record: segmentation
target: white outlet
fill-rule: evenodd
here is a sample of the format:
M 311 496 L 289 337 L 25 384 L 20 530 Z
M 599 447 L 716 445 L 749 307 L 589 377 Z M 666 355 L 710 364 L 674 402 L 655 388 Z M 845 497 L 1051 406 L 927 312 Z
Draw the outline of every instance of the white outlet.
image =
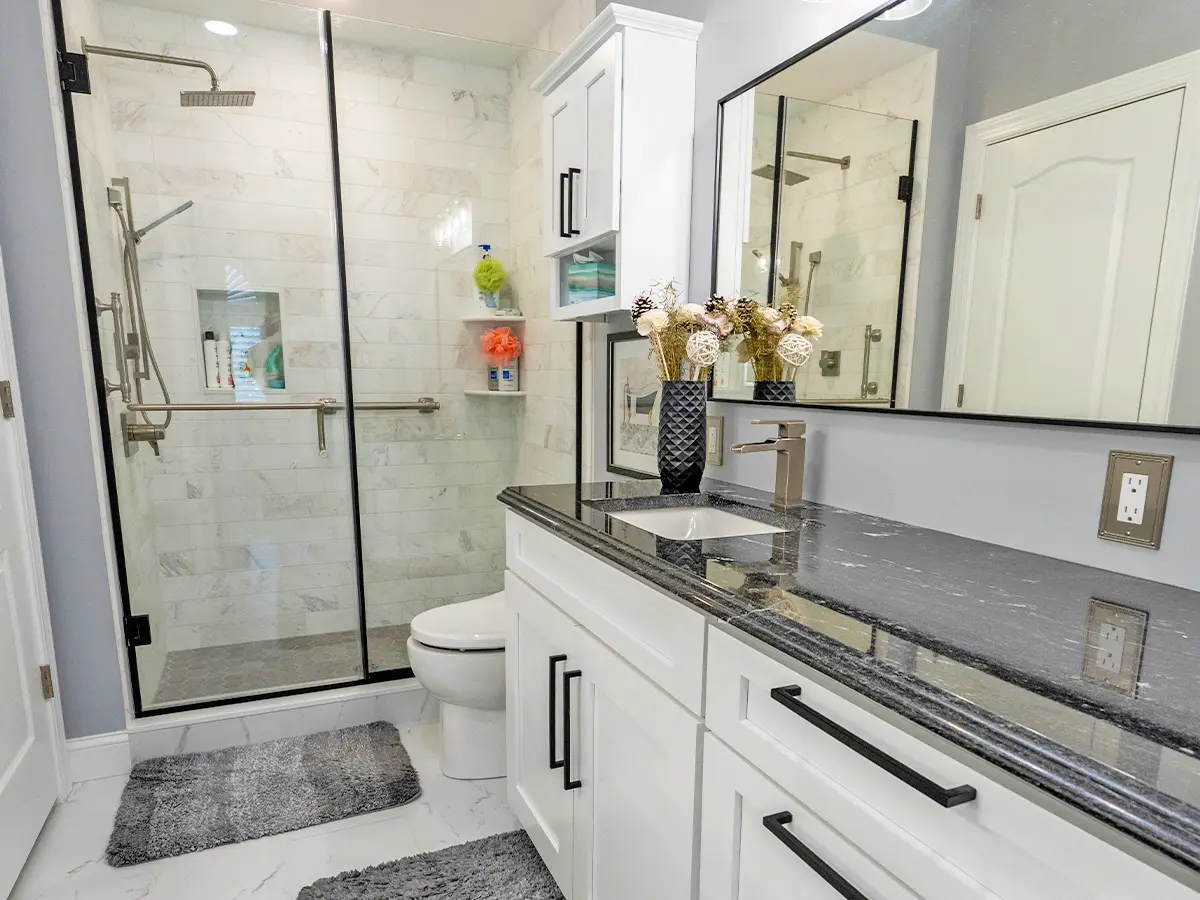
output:
M 1118 517 L 1121 522 L 1139 525 L 1143 524 L 1148 493 L 1149 477 L 1145 475 L 1126 473 L 1122 478 L 1119 500 Z
M 1104 623 L 1100 626 L 1095 654 L 1095 661 L 1098 668 L 1115 673 L 1120 672 L 1123 660 L 1127 633 L 1126 628 L 1108 623 Z

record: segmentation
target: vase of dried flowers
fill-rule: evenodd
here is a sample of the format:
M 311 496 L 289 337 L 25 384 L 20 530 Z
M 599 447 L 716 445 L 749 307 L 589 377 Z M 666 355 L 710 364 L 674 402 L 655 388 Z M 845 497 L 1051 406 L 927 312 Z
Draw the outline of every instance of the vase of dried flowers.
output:
M 665 493 L 693 493 L 698 491 L 705 465 L 707 379 L 734 328 L 724 309 L 683 302 L 676 283 L 659 284 L 633 302 L 631 313 L 639 333 L 649 338 L 652 357 L 657 363 L 662 384 L 657 455 L 660 476 Z
M 488 390 L 507 392 L 519 391 L 519 375 L 517 362 L 522 350 L 522 345 L 509 327 L 500 327 L 486 331 L 481 338 L 481 348 L 482 354 L 489 364 Z
M 738 362 L 751 364 L 755 375 L 754 400 L 774 402 L 795 402 L 795 372 L 811 358 L 814 342 L 820 340 L 823 324 L 812 316 L 800 315 L 790 302 L 782 302 L 778 309 L 764 306 L 747 297 L 729 301 L 714 297 L 723 306 L 736 334 L 742 338 L 738 348 Z

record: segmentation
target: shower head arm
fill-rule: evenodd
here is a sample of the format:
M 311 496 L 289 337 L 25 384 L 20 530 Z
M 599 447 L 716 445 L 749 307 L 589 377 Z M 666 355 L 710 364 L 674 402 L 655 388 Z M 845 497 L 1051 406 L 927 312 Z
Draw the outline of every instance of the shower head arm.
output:
M 106 47 L 88 44 L 86 39 L 82 39 L 83 52 L 85 56 L 92 54 L 121 58 L 203 69 L 207 72 L 211 80 L 211 90 L 215 92 L 220 90 L 218 78 L 214 69 L 208 64 L 200 60 L 117 48 Z

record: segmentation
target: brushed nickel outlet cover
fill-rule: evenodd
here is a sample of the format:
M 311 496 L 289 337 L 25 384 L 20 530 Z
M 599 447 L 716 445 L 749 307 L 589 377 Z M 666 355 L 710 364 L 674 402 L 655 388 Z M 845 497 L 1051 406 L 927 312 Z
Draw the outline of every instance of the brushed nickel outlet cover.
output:
M 708 416 L 706 427 L 706 464 L 720 468 L 723 464 L 724 417 L 716 416 Z
M 1172 456 L 1121 451 L 1111 451 L 1103 498 L 1098 537 L 1150 549 L 1160 549 L 1173 460 Z M 1139 523 L 1122 516 L 1122 490 L 1126 476 L 1143 476 L 1147 479 L 1144 492 L 1137 497 L 1143 503 Z

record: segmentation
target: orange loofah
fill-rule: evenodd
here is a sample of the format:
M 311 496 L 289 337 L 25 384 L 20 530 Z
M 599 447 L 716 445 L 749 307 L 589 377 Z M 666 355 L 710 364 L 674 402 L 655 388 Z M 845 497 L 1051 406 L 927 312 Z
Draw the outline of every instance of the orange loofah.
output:
M 523 348 L 520 342 L 509 327 L 500 327 L 489 330 L 482 335 L 481 342 L 482 353 L 490 365 L 497 366 L 507 365 L 520 356 Z

